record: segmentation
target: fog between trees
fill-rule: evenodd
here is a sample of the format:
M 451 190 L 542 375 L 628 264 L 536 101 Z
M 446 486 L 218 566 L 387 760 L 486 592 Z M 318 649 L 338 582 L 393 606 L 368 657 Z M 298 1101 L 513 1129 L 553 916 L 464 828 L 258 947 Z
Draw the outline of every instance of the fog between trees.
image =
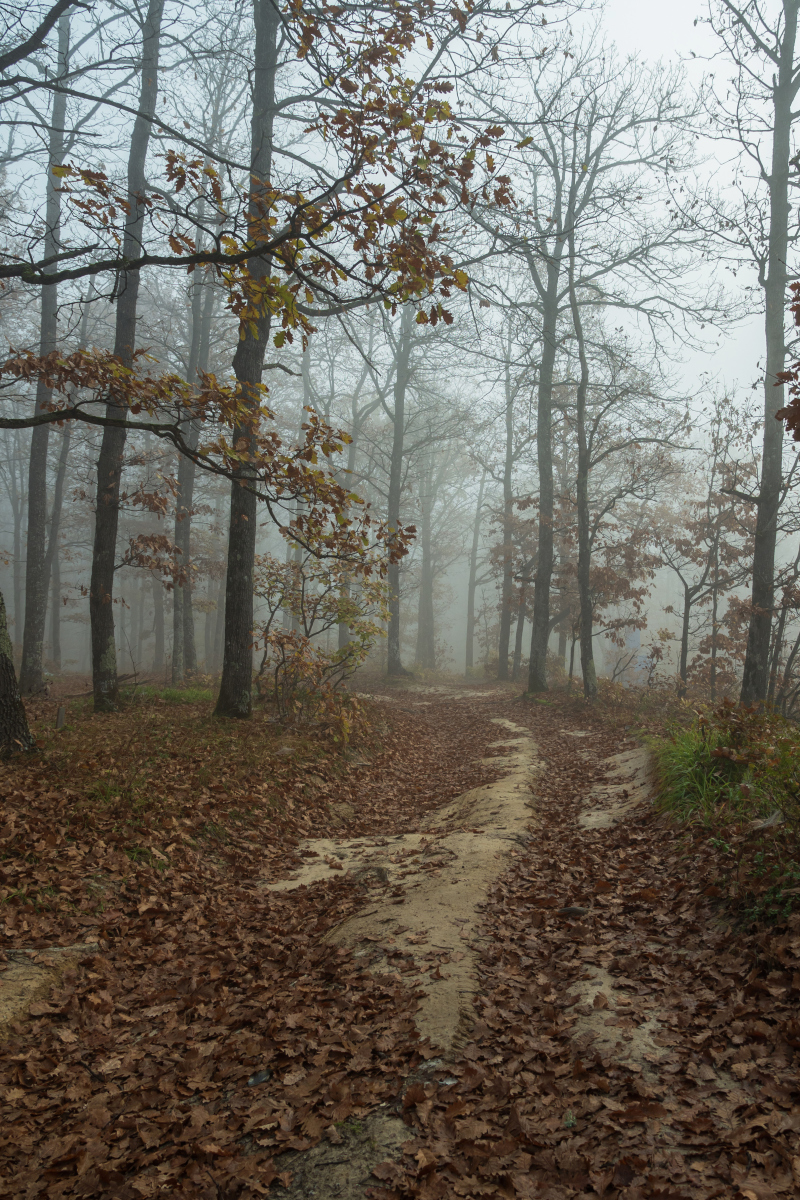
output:
M 2 38 L 2 405 L 0 409 L 0 578 L 9 627 L 3 636 L 4 744 L 25 744 L 11 664 L 23 695 L 40 692 L 54 673 L 90 674 L 98 711 L 118 704 L 120 683 L 219 677 L 218 713 L 247 718 L 259 693 L 286 718 L 303 686 L 333 691 L 364 661 L 385 672 L 440 670 L 510 679 L 537 693 L 568 677 L 592 699 L 601 677 L 693 695 L 774 703 L 791 716 L 800 695 L 799 569 L 796 454 L 777 413 L 789 400 L 781 377 L 795 357 L 789 283 L 795 278 L 799 0 L 763 5 L 713 0 L 704 13 L 719 53 L 703 76 L 618 54 L 598 9 L 559 3 L 356 5 L 94 1 L 6 5 Z M 755 312 L 764 318 L 763 354 L 741 386 L 710 371 L 688 381 L 680 368 Z

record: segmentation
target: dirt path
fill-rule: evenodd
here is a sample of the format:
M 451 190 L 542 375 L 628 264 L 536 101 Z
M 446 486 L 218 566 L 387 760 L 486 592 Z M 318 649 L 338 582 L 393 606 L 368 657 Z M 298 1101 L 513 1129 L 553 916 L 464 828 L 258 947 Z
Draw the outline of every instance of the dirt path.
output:
M 622 1200 L 760 1200 L 800 1194 L 800 1095 L 798 1089 L 800 930 L 796 924 L 757 944 L 725 929 L 712 882 L 719 865 L 654 816 L 647 802 L 647 763 L 644 751 L 574 703 L 529 704 L 501 689 L 418 689 L 381 693 L 373 703 L 386 715 L 386 751 L 373 762 L 358 760 L 339 785 L 315 776 L 294 791 L 296 824 L 306 835 L 263 846 L 243 838 L 226 864 L 176 851 L 169 869 L 142 871 L 92 925 L 98 943 L 64 965 L 58 985 L 0 1047 L 0 1196 L 110 1197 L 126 1200 L 161 1194 L 246 1199 L 275 1191 L 291 1200 L 405 1200 L 606 1197 Z M 74 847 L 92 864 L 113 864 L 107 847 Z M 27 943 L 20 921 L 5 926 L 18 958 Z M 61 944 L 79 940 L 65 927 Z
M 327 942 L 349 948 L 375 972 L 393 972 L 401 963 L 405 977 L 426 990 L 415 1016 L 416 1030 L 447 1058 L 456 1046 L 464 1044 L 475 1020 L 472 998 L 476 985 L 478 910 L 484 905 L 490 885 L 506 869 L 509 844 L 526 845 L 530 835 L 533 782 L 537 771 L 536 745 L 525 729 L 504 718 L 492 717 L 490 722 L 514 736 L 489 743 L 488 749 L 498 753 L 485 760 L 501 772 L 497 781 L 466 792 L 421 819 L 419 831 L 380 838 L 310 839 L 297 848 L 306 863 L 284 880 L 267 885 L 274 891 L 291 892 L 344 871 L 371 885 L 373 896 L 366 911 L 353 915 L 327 935 Z
M 375 1170 L 385 1186 L 374 1197 L 623 1197 L 627 1200 L 733 1197 L 751 1200 L 800 1195 L 800 1095 L 798 1074 L 800 930 L 796 921 L 781 937 L 761 939 L 761 967 L 747 939 L 730 934 L 715 903 L 714 862 L 696 858 L 677 831 L 656 817 L 645 802 L 644 757 L 635 745 L 558 708 L 511 709 L 515 720 L 531 729 L 543 764 L 536 782 L 537 834 L 493 890 L 485 927 L 493 936 L 481 959 L 479 1013 L 471 1041 L 442 1076 L 406 1093 L 405 1103 L 417 1135 L 400 1163 L 389 1160 Z
M 417 1030 L 437 1052 L 404 1086 L 405 1119 L 411 1121 L 418 1108 L 411 1100 L 417 1094 L 423 1115 L 431 1109 L 430 1098 L 442 1088 L 447 1096 L 457 1086 L 458 1078 L 449 1076 L 450 1064 L 462 1063 L 458 1051 L 473 1050 L 478 1007 L 485 1005 L 478 966 L 495 940 L 492 918 L 484 912 L 491 890 L 530 843 L 542 837 L 542 821 L 537 809 L 538 778 L 546 768 L 530 730 L 507 717 L 491 716 L 487 719 L 515 736 L 490 743 L 487 748 L 495 757 L 483 760 L 504 769 L 495 782 L 467 792 L 421 819 L 419 832 L 378 839 L 309 839 L 299 849 L 305 865 L 271 886 L 274 891 L 292 891 L 314 885 L 340 870 L 370 881 L 376 895 L 365 912 L 355 914 L 325 936 L 328 942 L 349 947 L 377 973 L 392 972 L 397 965 L 422 988 L 414 1019 Z M 345 1130 L 341 1151 L 323 1147 L 286 1159 L 292 1174 L 291 1197 L 333 1196 L 356 1200 L 371 1193 L 377 1176 L 401 1177 L 397 1162 L 409 1131 L 395 1112 L 373 1114 L 362 1126 Z M 612 755 L 600 764 L 590 731 L 565 729 L 562 736 L 574 738 L 574 760 L 582 765 L 585 778 L 601 780 L 586 789 L 578 819 L 581 828 L 611 828 L 650 796 L 650 754 L 640 747 Z M 455 700 L 484 701 L 489 712 L 511 704 L 508 694 L 498 689 L 478 695 L 472 690 L 410 688 L 391 698 L 419 702 L 420 695 Z M 617 1046 L 604 1024 L 608 1013 L 589 1006 L 579 1032 L 606 1047 Z M 616 996 L 613 980 L 601 969 L 594 983 L 578 984 L 579 991 L 596 993 L 598 982 L 606 987 L 612 1007 Z M 656 1049 L 645 1027 L 633 1041 L 636 1061 Z M 425 1172 L 426 1188 L 433 1182 Z M 528 705 L 521 707 L 530 720 Z

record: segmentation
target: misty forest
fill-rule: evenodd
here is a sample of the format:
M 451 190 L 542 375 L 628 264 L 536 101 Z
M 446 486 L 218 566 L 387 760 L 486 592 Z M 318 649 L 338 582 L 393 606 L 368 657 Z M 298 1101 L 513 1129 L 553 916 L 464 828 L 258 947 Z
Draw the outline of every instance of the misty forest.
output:
M 680 0 L 660 6 L 609 0 L 81 0 L 4 0 L 0 31 L 0 1196 L 25 1197 L 499 1200 L 780 1200 L 800 1190 L 800 0 Z

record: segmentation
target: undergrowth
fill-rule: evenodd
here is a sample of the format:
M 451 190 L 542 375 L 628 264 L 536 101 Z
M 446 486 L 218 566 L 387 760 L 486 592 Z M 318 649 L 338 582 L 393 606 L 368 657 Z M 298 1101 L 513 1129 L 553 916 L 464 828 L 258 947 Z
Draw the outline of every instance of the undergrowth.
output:
M 658 805 L 666 812 L 712 842 L 726 864 L 719 888 L 741 921 L 774 921 L 784 919 L 800 902 L 800 729 L 777 714 L 739 707 L 727 701 L 718 708 L 700 712 L 691 724 L 674 725 L 668 738 L 659 743 L 656 750 L 660 787 Z

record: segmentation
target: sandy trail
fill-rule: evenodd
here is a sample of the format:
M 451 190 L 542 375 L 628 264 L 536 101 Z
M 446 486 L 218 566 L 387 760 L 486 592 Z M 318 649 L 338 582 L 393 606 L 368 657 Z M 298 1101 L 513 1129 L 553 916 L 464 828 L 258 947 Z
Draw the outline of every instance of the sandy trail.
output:
M 515 844 L 526 844 L 533 816 L 531 787 L 539 766 L 535 743 L 527 730 L 504 718 L 493 717 L 491 721 L 513 736 L 489 743 L 488 749 L 501 750 L 502 756 L 483 760 L 506 769 L 502 779 L 467 792 L 425 817 L 418 832 L 388 838 L 308 839 L 298 850 L 308 861 L 288 878 L 268 885 L 271 890 L 288 891 L 307 886 L 343 870 L 372 885 L 377 892 L 365 912 L 350 918 L 326 937 L 329 942 L 351 948 L 357 956 L 368 956 L 374 971 L 395 971 L 394 959 L 401 959 L 404 975 L 414 975 L 426 994 L 415 1017 L 420 1034 L 446 1055 L 463 1043 L 472 1028 L 479 913 L 493 881 L 504 870 L 509 849 Z
M 415 1019 L 417 1030 L 439 1051 L 405 1084 L 424 1083 L 470 1041 L 475 1023 L 479 957 L 492 935 L 483 910 L 490 890 L 510 864 L 510 857 L 528 844 L 536 825 L 535 783 L 544 766 L 531 731 L 502 716 L 488 719 L 510 736 L 490 742 L 485 749 L 503 754 L 481 760 L 506 769 L 497 781 L 468 791 L 429 814 L 417 832 L 394 837 L 309 839 L 298 849 L 307 862 L 287 878 L 268 885 L 284 892 L 313 884 L 339 871 L 349 872 L 371 887 L 366 910 L 353 916 L 327 935 L 327 940 L 367 957 L 374 972 L 401 970 L 405 979 L 411 977 L 423 992 Z M 342 1128 L 340 1145 L 321 1145 L 306 1153 L 285 1157 L 293 1178 L 286 1200 L 317 1197 L 361 1200 L 376 1183 L 371 1170 L 380 1162 L 399 1160 L 412 1132 L 397 1114 L 378 1111 L 362 1122 Z M 590 829 L 611 826 L 649 795 L 647 752 L 637 750 L 608 759 L 608 782 L 588 792 L 580 823 Z M 593 996 L 604 986 L 612 1012 L 620 999 L 614 980 L 606 972 L 585 983 L 584 1013 L 575 1036 L 594 1035 L 608 1043 L 613 1032 L 604 1025 L 609 1012 L 592 1007 Z M 476 699 L 476 692 L 441 687 L 413 689 L 416 696 Z M 637 1060 L 654 1049 L 650 1030 L 642 1030 L 634 1051 Z M 405 689 L 390 700 L 401 705 L 411 689 Z M 507 696 L 494 692 L 481 695 L 502 702 Z M 585 731 L 575 730 L 576 747 Z M 582 751 L 588 757 L 596 761 L 595 751 Z

